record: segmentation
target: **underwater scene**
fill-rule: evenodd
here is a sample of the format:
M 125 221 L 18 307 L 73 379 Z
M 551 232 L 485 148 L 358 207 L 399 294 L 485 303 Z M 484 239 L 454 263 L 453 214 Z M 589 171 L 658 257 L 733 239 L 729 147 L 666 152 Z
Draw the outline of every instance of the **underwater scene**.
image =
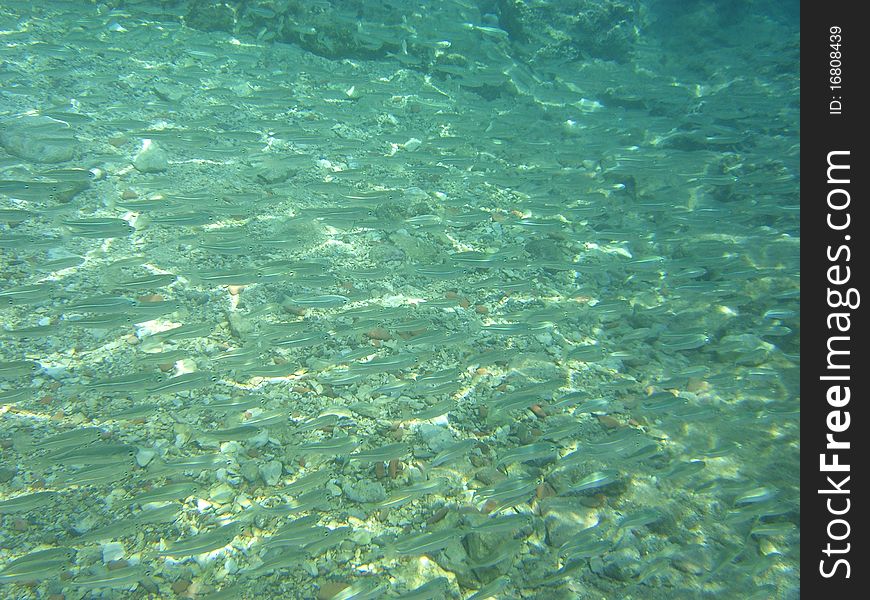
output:
M 0 599 L 626 600 L 799 599 L 800 105 L 798 3 L 757 0 L 1 0 L 0 5 Z

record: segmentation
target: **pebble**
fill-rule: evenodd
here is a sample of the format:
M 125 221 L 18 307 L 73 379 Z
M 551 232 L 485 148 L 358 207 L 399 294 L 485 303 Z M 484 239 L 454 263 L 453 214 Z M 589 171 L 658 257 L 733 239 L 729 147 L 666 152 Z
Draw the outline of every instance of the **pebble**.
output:
M 124 557 L 125 551 L 123 544 L 116 542 L 111 542 L 101 546 L 102 559 L 104 563 L 108 563 L 120 560 Z
M 222 483 L 214 487 L 209 493 L 209 499 L 218 504 L 224 504 L 231 501 L 235 495 L 235 490 L 230 486 L 224 483 Z
M 254 461 L 249 461 L 241 465 L 240 472 L 243 478 L 250 483 L 254 483 L 258 479 L 260 471 L 257 465 Z
M 373 340 L 387 341 L 391 339 L 391 335 L 389 331 L 382 327 L 375 327 L 366 333 L 367 337 Z
M 424 442 L 432 452 L 437 453 L 451 446 L 455 441 L 452 435 L 448 429 L 430 423 L 424 422 L 419 427 L 419 432 Z
M 361 480 L 351 483 L 345 483 L 342 487 L 345 496 L 350 500 L 355 502 L 364 503 L 378 502 L 386 499 L 386 492 L 384 486 L 378 482 L 365 480 Z
M 157 453 L 155 450 L 148 448 L 141 448 L 137 451 L 135 459 L 138 466 L 143 468 L 147 466 L 153 459 Z
M 166 171 L 169 165 L 167 153 L 151 139 L 144 140 L 141 148 L 133 160 L 133 165 L 139 172 L 146 173 L 156 173 Z
M 10 481 L 15 475 L 18 470 L 14 467 L 0 467 L 0 483 L 6 483 Z
M 275 486 L 280 480 L 283 471 L 283 467 L 282 463 L 276 460 L 273 460 L 260 467 L 260 473 L 266 485 L 271 486 Z
M 192 581 L 184 579 L 180 579 L 172 583 L 171 588 L 174 593 L 178 595 L 184 594 L 190 586 L 191 582 Z

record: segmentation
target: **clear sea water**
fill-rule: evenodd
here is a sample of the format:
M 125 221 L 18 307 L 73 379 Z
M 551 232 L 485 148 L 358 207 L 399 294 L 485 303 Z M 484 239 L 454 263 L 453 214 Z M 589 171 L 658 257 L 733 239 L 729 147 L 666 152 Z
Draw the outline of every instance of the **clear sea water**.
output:
M 0 598 L 497 599 L 793 599 L 799 597 L 799 43 L 798 2 L 464 0 L 383 2 L 328 0 L 2 1 L 0 11 Z

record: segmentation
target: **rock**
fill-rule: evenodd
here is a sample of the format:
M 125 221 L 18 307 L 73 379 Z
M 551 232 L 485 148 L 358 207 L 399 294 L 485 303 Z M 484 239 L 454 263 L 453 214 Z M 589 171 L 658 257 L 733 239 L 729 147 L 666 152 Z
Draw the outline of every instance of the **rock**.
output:
M 156 173 L 166 171 L 169 165 L 167 153 L 156 144 L 153 140 L 144 139 L 140 150 L 133 160 L 133 165 L 139 172 L 146 173 Z
M 20 158 L 39 163 L 58 163 L 70 160 L 74 157 L 77 144 L 78 143 L 69 124 L 46 116 L 28 115 L 5 121 L 0 130 L 0 144 L 7 152 Z
M 141 448 L 137 451 L 135 459 L 138 466 L 143 468 L 147 466 L 157 454 L 155 450 L 148 448 Z
M 451 433 L 447 428 L 435 425 L 431 423 L 425 422 L 419 426 L 419 432 L 424 442 L 433 453 L 437 453 L 451 446 L 455 441 Z
M 722 360 L 746 366 L 758 366 L 766 362 L 769 358 L 771 353 L 777 350 L 775 346 L 752 334 L 739 334 L 737 335 L 726 335 L 720 339 L 715 351 Z
M 491 565 L 481 566 L 488 562 L 506 548 L 513 546 L 515 550 L 519 551 L 519 543 L 513 540 L 513 532 L 484 534 L 472 533 L 464 537 L 464 543 L 457 540 L 445 549 L 438 564 L 454 573 L 460 585 L 472 585 L 474 581 L 490 581 L 509 570 L 514 561 L 506 559 L 500 560 Z M 478 565 L 472 569 L 472 565 Z
M 71 526 L 72 530 L 78 534 L 83 534 L 89 531 L 94 528 L 98 521 L 96 517 L 91 514 L 87 514 L 78 521 Z
M 168 102 L 180 102 L 186 95 L 184 88 L 177 85 L 162 83 L 158 83 L 153 88 L 154 93 L 161 99 Z
M 479 581 L 471 569 L 467 566 L 469 558 L 464 546 L 460 540 L 454 540 L 436 556 L 436 561 L 441 568 L 452 573 L 456 578 L 457 582 L 464 587 L 475 587 L 479 586 Z
M 474 479 L 488 486 L 493 485 L 498 481 L 504 479 L 504 475 L 499 471 L 493 467 L 484 467 L 475 473 Z
M 252 330 L 252 325 L 250 321 L 237 312 L 233 311 L 227 311 L 226 313 L 227 321 L 231 334 L 238 339 L 244 339 Z
M 366 480 L 360 480 L 352 483 L 345 483 L 341 486 L 345 496 L 350 500 L 355 502 L 364 503 L 378 502 L 386 499 L 386 492 L 382 484 L 378 482 Z
M 257 481 L 260 472 L 257 464 L 253 461 L 248 461 L 241 465 L 240 473 L 245 480 L 252 484 Z
M 264 183 L 272 184 L 284 182 L 294 176 L 298 170 L 294 165 L 273 157 L 264 157 L 255 165 L 254 172 L 255 178 Z
M 375 245 L 369 252 L 369 258 L 372 262 L 381 264 L 390 263 L 398 263 L 403 261 L 405 257 L 405 253 L 400 249 L 394 245 L 386 243 Z
M 102 545 L 101 550 L 103 563 L 110 563 L 122 559 L 125 554 L 125 550 L 123 544 L 116 542 L 112 542 Z
M 528 253 L 534 258 L 547 261 L 557 261 L 564 260 L 566 256 L 566 251 L 555 241 L 551 239 L 532 239 L 526 243 L 525 248 Z
M 602 572 L 604 576 L 617 581 L 629 581 L 637 577 L 639 570 L 638 565 L 641 565 L 641 557 L 635 548 L 631 547 L 619 549 L 609 554 Z
M 583 506 L 576 502 L 566 502 L 564 498 L 554 497 L 545 499 L 540 503 L 541 512 L 544 517 L 544 524 L 547 531 L 547 544 L 553 547 L 558 548 L 571 539 L 581 531 L 597 525 L 598 521 L 597 512 L 593 509 Z
M 230 486 L 225 483 L 223 483 L 213 487 L 209 493 L 209 500 L 218 504 L 225 504 L 231 501 L 235 495 L 235 490 Z
M 260 475 L 267 486 L 275 486 L 280 480 L 283 471 L 283 467 L 282 463 L 276 460 L 273 460 L 260 467 Z
M 10 481 L 15 475 L 17 471 L 15 467 L 0 467 L 0 483 L 6 483 Z

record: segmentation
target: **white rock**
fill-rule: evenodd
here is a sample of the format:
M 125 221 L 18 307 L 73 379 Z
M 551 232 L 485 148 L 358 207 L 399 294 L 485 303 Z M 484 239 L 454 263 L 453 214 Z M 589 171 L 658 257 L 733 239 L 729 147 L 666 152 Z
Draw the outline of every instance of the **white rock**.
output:
M 97 518 L 90 514 L 88 514 L 83 518 L 75 523 L 72 527 L 75 532 L 79 534 L 83 534 L 91 530 L 96 524 L 98 520 Z
M 450 431 L 444 427 L 431 424 L 432 423 L 421 423 L 419 426 L 419 432 L 424 442 L 432 452 L 439 452 L 450 446 L 455 441 Z
M 209 499 L 218 504 L 224 504 L 231 501 L 235 495 L 233 488 L 226 484 L 217 484 L 209 493 Z
M 408 139 L 403 145 L 403 147 L 406 151 L 413 152 L 417 150 L 421 147 L 422 143 L 421 139 L 413 138 Z
M 104 563 L 107 563 L 119 560 L 123 558 L 125 554 L 125 549 L 122 543 L 116 542 L 111 542 L 106 544 L 102 545 L 101 549 L 102 553 L 102 559 Z
M 143 142 L 142 147 L 133 160 L 133 166 L 139 171 L 145 173 L 155 173 L 167 170 L 169 165 L 167 153 L 152 140 L 146 138 Z
M 140 448 L 137 453 L 135 458 L 138 466 L 143 468 L 147 466 L 152 460 L 156 455 L 156 451 L 152 449 L 148 448 Z

